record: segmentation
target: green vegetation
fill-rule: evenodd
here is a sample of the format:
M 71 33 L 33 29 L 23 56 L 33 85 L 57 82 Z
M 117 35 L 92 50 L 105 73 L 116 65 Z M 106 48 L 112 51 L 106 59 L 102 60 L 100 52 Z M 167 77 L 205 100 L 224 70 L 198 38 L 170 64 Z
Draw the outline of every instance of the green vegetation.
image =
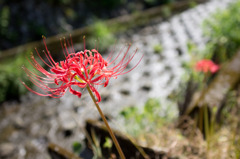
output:
M 222 10 L 214 14 L 212 17 L 205 21 L 204 26 L 206 36 L 209 37 L 209 42 L 207 46 L 207 48 L 205 52 L 205 55 L 211 58 L 215 61 L 219 63 L 220 63 L 224 62 L 232 57 L 240 47 L 240 26 L 239 28 L 240 20 L 240 1 L 238 0 L 237 2 L 230 5 L 229 8 L 223 11 Z
M 82 144 L 81 143 L 76 141 L 76 143 L 75 141 L 72 145 L 72 149 L 74 153 L 79 154 L 80 154 L 80 153 L 82 150 Z
M 172 14 L 171 8 L 168 6 L 164 6 L 162 9 L 162 13 L 164 17 L 165 18 L 169 18 Z
M 10 12 L 9 8 L 10 7 L 4 6 L 0 12 L 0 30 L 1 28 L 0 32 L 2 36 L 3 35 L 7 34 L 7 28 L 9 25 Z
M 112 140 L 111 138 L 107 137 L 106 136 L 105 141 L 103 145 L 104 149 L 105 148 L 111 149 L 113 145 Z
M 196 1 L 192 0 L 190 0 L 189 6 L 192 8 L 197 6 L 197 5 Z
M 152 98 L 148 100 L 147 101 L 142 110 L 136 107 L 128 107 L 121 111 L 120 116 L 124 117 L 125 122 L 125 126 L 128 133 L 136 137 L 142 133 L 144 133 L 154 131 L 154 129 L 159 128 L 173 120 L 176 115 L 176 108 L 169 106 L 165 108 L 162 107 L 158 99 L 154 99 Z
M 161 45 L 159 44 L 155 45 L 153 47 L 155 53 L 161 53 L 163 49 Z
M 98 48 L 99 51 L 102 52 L 106 51 L 116 40 L 114 37 L 114 36 L 110 30 L 109 31 L 107 24 L 101 21 L 97 21 L 93 26 L 91 31 L 91 35 L 92 35 L 90 39 L 87 39 L 87 44 L 88 48 Z
M 0 66 L 0 103 L 6 100 L 15 99 L 19 100 L 20 96 L 28 91 L 27 90 L 21 83 L 20 80 L 27 82 L 29 81 L 24 71 L 21 69 L 22 65 L 24 65 L 29 68 L 31 67 L 31 66 L 27 60 L 26 58 L 26 54 L 20 54 L 22 55 L 18 55 L 14 60 L 10 59 L 4 60 L 6 61 L 1 61 Z M 29 54 L 29 53 L 30 52 L 26 53 Z

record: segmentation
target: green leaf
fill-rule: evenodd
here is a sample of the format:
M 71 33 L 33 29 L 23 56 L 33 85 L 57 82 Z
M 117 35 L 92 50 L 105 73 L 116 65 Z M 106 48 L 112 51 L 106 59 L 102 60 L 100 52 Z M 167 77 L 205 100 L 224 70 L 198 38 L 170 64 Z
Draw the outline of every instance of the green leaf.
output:
M 108 137 L 106 137 L 105 140 L 103 147 L 106 148 L 110 148 L 108 149 L 112 148 L 112 140 Z
M 82 144 L 79 142 L 74 142 L 72 145 L 73 152 L 77 154 L 79 154 L 81 152 L 82 148 Z

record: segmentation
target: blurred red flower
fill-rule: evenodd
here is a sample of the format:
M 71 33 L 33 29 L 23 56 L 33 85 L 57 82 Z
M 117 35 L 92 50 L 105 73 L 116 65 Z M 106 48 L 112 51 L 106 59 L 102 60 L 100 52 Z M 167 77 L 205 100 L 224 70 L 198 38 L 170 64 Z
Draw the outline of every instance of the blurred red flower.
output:
M 200 71 L 205 73 L 209 72 L 214 73 L 218 71 L 219 70 L 219 66 L 212 61 L 207 59 L 203 59 L 203 60 L 198 61 L 195 67 L 197 71 Z

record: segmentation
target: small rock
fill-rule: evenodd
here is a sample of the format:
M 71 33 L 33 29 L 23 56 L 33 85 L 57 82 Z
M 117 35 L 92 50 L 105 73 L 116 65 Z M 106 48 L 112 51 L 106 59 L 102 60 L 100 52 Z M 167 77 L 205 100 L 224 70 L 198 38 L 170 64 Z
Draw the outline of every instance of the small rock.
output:
M 60 115 L 60 119 L 61 125 L 64 130 L 71 130 L 75 128 L 76 128 L 77 124 L 73 117 L 72 118 L 72 113 L 70 112 L 62 112 Z
M 23 119 L 20 117 L 16 117 L 14 121 L 14 124 L 15 128 L 19 129 L 23 129 L 25 126 Z
M 4 143 L 0 145 L 0 157 L 8 157 L 13 155 L 15 150 L 16 150 L 16 148 L 13 144 L 9 143 Z

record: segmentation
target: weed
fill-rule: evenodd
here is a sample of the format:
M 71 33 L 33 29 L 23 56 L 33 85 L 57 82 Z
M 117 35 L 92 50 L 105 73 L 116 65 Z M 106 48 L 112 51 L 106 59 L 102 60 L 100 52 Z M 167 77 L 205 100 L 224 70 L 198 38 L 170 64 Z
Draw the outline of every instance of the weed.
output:
M 161 53 L 163 49 L 162 46 L 163 45 L 157 44 L 153 46 L 154 52 L 157 53 Z
M 26 59 L 26 54 L 20 54 L 14 59 L 8 59 L 0 63 L 0 103 L 5 101 L 8 100 L 13 100 L 11 99 L 19 100 L 20 96 L 25 93 L 27 92 L 27 91 L 23 85 L 21 84 L 20 79 L 25 81 L 28 82 L 29 82 L 26 77 L 21 68 L 23 64 L 29 66 L 27 67 L 31 67 L 27 60 Z M 29 54 L 29 51 L 26 53 Z

